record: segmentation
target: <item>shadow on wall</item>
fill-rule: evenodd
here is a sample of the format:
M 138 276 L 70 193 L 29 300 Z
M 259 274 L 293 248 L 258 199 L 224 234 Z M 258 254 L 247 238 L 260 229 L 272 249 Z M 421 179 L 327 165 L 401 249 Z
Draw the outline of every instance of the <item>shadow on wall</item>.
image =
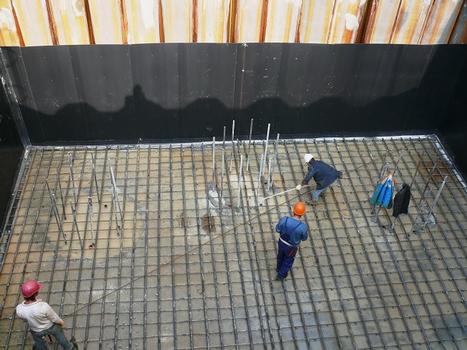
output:
M 420 130 L 433 130 L 438 127 L 437 121 L 424 113 L 424 101 L 421 101 L 415 89 L 396 96 L 382 97 L 362 106 L 348 104 L 342 98 L 332 97 L 324 98 L 302 107 L 292 107 L 279 98 L 268 98 L 260 99 L 244 109 L 230 109 L 216 98 L 207 98 L 199 99 L 181 109 L 166 109 L 148 99 L 139 85 L 133 87 L 133 94 L 126 97 L 122 109 L 101 112 L 87 103 L 73 103 L 65 106 L 52 115 L 42 113 L 25 106 L 21 106 L 24 119 L 30 134 L 31 141 L 36 144 L 50 144 L 50 140 L 57 140 L 56 143 L 107 142 L 124 142 L 135 143 L 145 141 L 170 141 L 184 139 L 210 139 L 214 136 L 218 139 L 222 137 L 224 125 L 230 130 L 232 120 L 236 119 L 236 135 L 248 135 L 251 118 L 255 118 L 254 135 L 265 134 L 267 123 L 271 123 L 273 133 L 279 132 L 283 135 L 302 135 L 313 136 L 353 134 L 368 135 L 395 133 L 408 133 Z

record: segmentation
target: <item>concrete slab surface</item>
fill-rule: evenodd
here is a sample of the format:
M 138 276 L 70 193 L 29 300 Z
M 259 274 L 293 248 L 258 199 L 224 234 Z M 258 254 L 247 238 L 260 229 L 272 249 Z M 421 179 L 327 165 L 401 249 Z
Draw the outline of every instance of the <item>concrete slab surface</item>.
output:
M 266 174 L 257 182 L 265 143 L 241 143 L 216 144 L 215 177 L 212 171 L 212 143 L 124 146 L 32 147 L 24 161 L 12 212 L 2 237 L 2 263 L 0 277 L 0 342 L 8 349 L 32 348 L 32 339 L 24 322 L 14 316 L 14 308 L 21 301 L 20 284 L 28 279 L 38 279 L 44 286 L 40 294 L 65 320 L 67 336 L 74 335 L 82 349 L 202 349 L 206 348 L 321 349 L 463 349 L 467 348 L 466 327 L 467 189 L 434 136 L 410 137 L 286 140 L 269 144 L 272 166 L 272 189 L 268 191 Z M 273 228 L 281 216 L 290 214 L 290 208 L 296 200 L 310 201 L 310 190 L 293 191 L 269 199 L 259 206 L 262 198 L 292 188 L 302 181 L 305 171 L 302 155 L 309 152 L 345 173 L 343 179 L 336 182 L 316 206 L 309 206 L 305 219 L 310 231 L 310 239 L 302 243 L 291 274 L 284 282 L 274 281 L 278 238 Z M 412 199 L 408 214 L 393 219 L 391 210 L 380 210 L 377 223 L 373 221 L 369 200 L 384 162 L 397 167 L 396 178 L 400 183 L 412 184 Z M 430 206 L 445 177 L 446 184 L 434 209 L 435 224 L 427 224 L 421 215 L 424 205 Z M 46 183 L 46 179 L 56 201 L 58 224 Z M 115 174 L 116 194 L 112 183 L 110 166 Z M 243 172 L 238 170 L 243 157 Z M 222 168 L 222 151 L 226 162 Z

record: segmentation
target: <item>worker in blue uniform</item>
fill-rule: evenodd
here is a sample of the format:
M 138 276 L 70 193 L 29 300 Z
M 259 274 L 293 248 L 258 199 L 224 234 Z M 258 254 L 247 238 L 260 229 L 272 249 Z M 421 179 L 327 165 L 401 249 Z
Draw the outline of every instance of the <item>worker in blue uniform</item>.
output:
M 317 160 L 315 160 L 312 154 L 304 154 L 304 161 L 308 167 L 308 171 L 302 183 L 295 188 L 299 191 L 304 185 L 308 185 L 309 181 L 313 178 L 317 185 L 315 190 L 311 192 L 313 202 L 316 203 L 322 193 L 326 191 L 330 186 L 333 183 L 338 179 L 342 178 L 342 172 L 338 171 L 334 168 L 324 162 Z
M 300 220 L 306 211 L 306 205 L 302 202 L 298 202 L 294 205 L 293 212 L 293 217 L 282 217 L 276 226 L 276 230 L 280 235 L 278 242 L 277 269 L 276 267 L 277 275 L 276 280 L 282 281 L 287 277 L 288 273 L 292 266 L 301 241 L 307 240 L 308 236 L 308 228 L 306 224 Z

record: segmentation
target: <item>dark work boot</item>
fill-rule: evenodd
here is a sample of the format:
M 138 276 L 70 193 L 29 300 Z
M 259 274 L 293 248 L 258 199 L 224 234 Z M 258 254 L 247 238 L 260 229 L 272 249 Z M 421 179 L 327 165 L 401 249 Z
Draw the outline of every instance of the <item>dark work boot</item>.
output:
M 71 342 L 73 346 L 72 348 L 73 350 L 77 350 L 78 348 L 78 346 L 76 340 L 74 336 L 72 336 L 70 340 L 70 342 Z

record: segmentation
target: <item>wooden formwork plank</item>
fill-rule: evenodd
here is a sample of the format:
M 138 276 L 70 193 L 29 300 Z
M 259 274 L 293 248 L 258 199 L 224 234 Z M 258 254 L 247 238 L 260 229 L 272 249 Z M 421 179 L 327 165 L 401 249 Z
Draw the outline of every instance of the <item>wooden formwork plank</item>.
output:
M 332 19 L 332 15 L 335 1 L 331 0 L 330 1 L 312 0 L 303 0 L 299 32 L 299 41 L 302 43 L 326 43 Z
M 35 1 L 25 0 L 12 0 L 12 2 L 17 19 L 21 29 L 22 38 L 23 38 L 25 46 L 49 45 L 53 45 L 52 35 L 48 16 L 46 0 L 39 0 Z
M 367 6 L 367 2 L 363 0 L 362 1 L 352 0 L 342 0 L 335 3 L 333 16 L 328 38 L 328 43 L 355 43 L 360 26 L 360 24 Z
M 421 44 L 444 44 L 448 42 L 453 29 L 464 1 L 458 0 L 442 0 L 440 1 L 435 1 L 421 40 Z
M 237 0 L 236 5 L 236 10 L 235 33 L 234 38 L 235 42 L 259 42 L 261 37 L 262 20 L 264 0 Z
M 467 2 L 464 1 L 464 3 L 461 10 L 453 30 L 450 38 L 449 43 L 456 44 L 466 44 L 467 42 Z
M 401 1 L 376 0 L 372 4 L 372 8 L 367 11 L 371 11 L 365 33 L 364 43 L 387 43 L 389 42 L 393 31 L 399 8 Z
M 57 43 L 63 45 L 68 45 L 89 44 L 90 40 L 87 21 L 84 1 L 54 0 L 49 0 L 51 10 L 53 17 L 57 39 Z
M 13 11 L 10 0 L 0 0 L 0 46 L 20 46 L 20 38 L 18 33 L 14 16 Z
M 122 5 L 120 0 L 117 1 L 113 0 L 88 0 L 94 37 L 96 44 L 119 44 L 126 43 L 126 39 L 123 34 L 123 30 Z
M 228 38 L 229 10 L 230 0 L 197 0 L 196 22 L 197 34 L 197 42 L 212 42 L 223 43 L 227 42 Z
M 268 2 L 266 26 L 265 31 L 265 42 L 293 42 L 295 41 L 299 23 L 300 13 L 302 4 L 302 0 L 269 0 Z
M 159 33 L 160 23 L 159 19 L 160 13 L 159 0 L 148 0 L 144 1 L 138 0 L 124 0 L 125 11 L 127 22 L 127 40 L 129 44 L 144 43 L 160 43 L 160 31 Z
M 390 43 L 397 44 L 418 44 L 420 40 L 434 0 L 402 0 L 394 28 Z
M 193 16 L 193 0 L 180 0 L 175 2 L 170 0 L 161 0 L 163 18 L 164 42 L 193 42 L 193 30 L 194 25 Z

